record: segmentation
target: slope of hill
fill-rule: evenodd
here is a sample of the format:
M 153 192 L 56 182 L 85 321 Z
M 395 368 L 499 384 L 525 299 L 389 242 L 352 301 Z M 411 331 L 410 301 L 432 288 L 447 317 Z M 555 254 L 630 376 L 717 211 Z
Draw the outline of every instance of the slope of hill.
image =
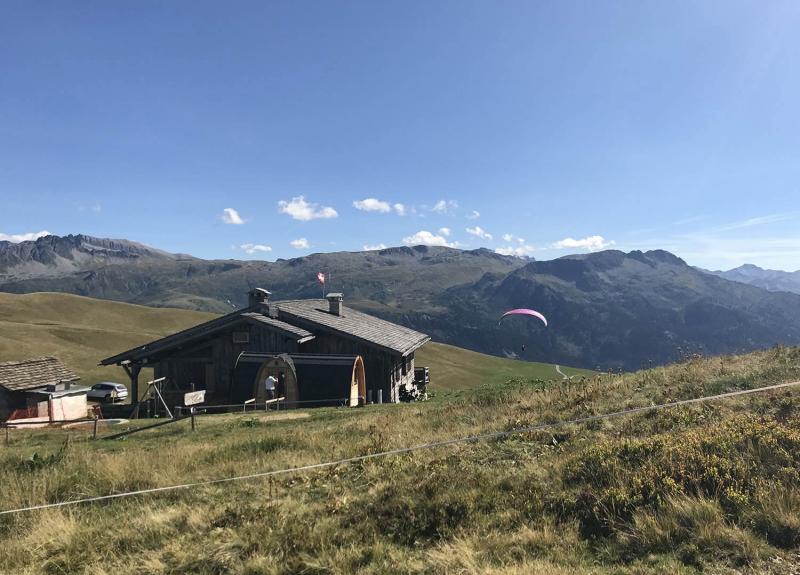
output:
M 32 357 L 51 355 L 58 357 L 76 371 L 86 385 L 105 379 L 125 382 L 127 378 L 120 367 L 99 367 L 99 360 L 114 353 L 186 328 L 214 317 L 211 313 L 165 308 L 153 308 L 57 293 L 38 293 L 21 295 L 0 293 L 0 362 L 26 359 Z
M 166 254 L 127 242 L 72 236 L 61 239 L 50 237 L 13 246 L 14 258 L 1 255 L 11 244 L 0 246 L 0 291 L 16 293 L 56 291 L 141 304 L 224 312 L 244 304 L 247 290 L 255 285 L 271 289 L 276 299 L 318 297 L 317 271 L 329 273 L 328 291 L 343 291 L 348 305 L 431 334 L 435 340 L 494 355 L 602 369 L 623 367 L 629 369 L 671 361 L 686 351 L 739 352 L 782 343 L 800 343 L 800 294 L 775 293 L 702 273 L 666 251 L 632 252 L 607 251 L 537 262 L 499 255 L 485 249 L 466 251 L 441 247 L 401 247 L 369 252 L 337 252 L 276 261 L 211 261 Z M 60 263 L 41 274 L 19 271 L 28 265 L 21 254 L 59 251 L 69 256 L 79 271 L 68 271 Z M 498 326 L 495 319 L 510 307 L 534 307 L 546 313 L 552 325 L 545 331 L 536 322 L 509 320 Z M 105 247 L 131 256 L 88 255 L 86 245 Z
M 529 426 L 800 379 L 800 349 L 776 348 L 744 356 L 699 359 L 624 376 L 568 384 L 514 381 L 415 404 L 370 406 L 362 409 L 325 408 L 290 414 L 305 418 L 278 419 L 285 414 L 242 413 L 200 416 L 194 433 L 187 422 L 148 430 L 119 441 L 88 441 L 87 430 L 10 430 L 10 441 L 0 451 L 1 510 L 255 474 L 247 479 L 2 516 L 0 564 L 6 573 L 222 574 L 325 574 L 568 575 L 746 574 L 790 575 L 800 571 L 800 390 L 796 387 L 718 401 L 460 443 L 311 470 L 260 477 L 256 474 Z
M 119 367 L 98 367 L 98 361 L 115 353 L 186 328 L 214 317 L 211 313 L 167 308 L 155 308 L 56 293 L 41 293 L 21 295 L 0 293 L 0 362 L 17 360 L 46 355 L 59 357 L 78 373 L 87 385 L 105 379 L 126 382 L 126 377 Z M 433 390 L 460 389 L 516 378 L 552 379 L 561 377 L 552 365 L 506 360 L 431 342 L 419 352 L 419 364 L 431 367 Z M 587 371 L 561 368 L 567 375 L 590 375 Z
M 556 371 L 556 366 L 551 364 L 513 360 L 483 354 L 450 345 L 433 342 L 423 347 L 416 355 L 416 365 L 432 367 L 433 391 L 446 390 L 457 390 L 473 388 L 477 386 L 494 385 L 513 379 L 539 379 L 544 380 L 561 379 L 565 376 L 592 376 L 597 374 L 592 371 L 561 366 Z
M 741 266 L 727 271 L 716 271 L 708 272 L 721 277 L 730 280 L 762 288 L 771 291 L 782 291 L 800 294 L 800 270 L 792 272 L 764 269 L 751 264 L 745 264 Z
M 473 286 L 453 288 L 441 298 L 448 302 L 450 313 L 467 324 L 459 345 L 496 354 L 515 347 L 519 342 L 527 342 L 529 357 L 543 357 L 554 363 L 589 366 L 621 366 L 632 369 L 670 362 L 687 353 L 719 354 L 768 347 L 781 342 L 800 343 L 800 295 L 784 293 L 774 293 L 709 275 L 689 266 L 676 256 L 663 251 L 633 252 L 606 251 L 531 263 L 501 278 L 488 278 Z M 550 327 L 545 329 L 535 320 L 506 321 L 500 330 L 494 320 L 505 309 L 525 306 L 531 301 L 550 319 Z

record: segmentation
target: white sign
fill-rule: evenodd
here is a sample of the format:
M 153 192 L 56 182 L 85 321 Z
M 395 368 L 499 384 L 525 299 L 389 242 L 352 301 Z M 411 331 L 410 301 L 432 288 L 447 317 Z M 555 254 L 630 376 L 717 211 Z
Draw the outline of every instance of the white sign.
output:
M 189 392 L 184 394 L 184 405 L 189 406 L 199 404 L 204 402 L 205 398 L 205 390 L 198 390 L 200 391 Z

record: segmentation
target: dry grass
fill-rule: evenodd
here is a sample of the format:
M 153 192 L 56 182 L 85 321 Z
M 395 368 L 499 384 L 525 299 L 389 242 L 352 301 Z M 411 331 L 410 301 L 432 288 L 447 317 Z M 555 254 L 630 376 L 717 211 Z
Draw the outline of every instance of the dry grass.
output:
M 224 484 L 82 506 L 0 517 L 0 564 L 8 573 L 363 573 L 477 573 L 599 573 L 790 572 L 797 569 L 800 507 L 800 452 L 793 443 L 800 432 L 800 389 L 515 436 L 501 441 L 471 443 L 266 480 Z M 310 410 L 307 419 L 278 421 L 251 414 L 203 417 L 192 434 L 184 422 L 135 435 L 122 442 L 90 442 L 83 431 L 13 431 L 11 445 L 0 452 L 0 482 L 4 487 L 3 508 L 296 466 L 437 440 L 718 392 L 800 379 L 800 349 L 780 348 L 739 357 L 700 359 L 647 372 L 568 383 L 517 380 L 420 404 Z

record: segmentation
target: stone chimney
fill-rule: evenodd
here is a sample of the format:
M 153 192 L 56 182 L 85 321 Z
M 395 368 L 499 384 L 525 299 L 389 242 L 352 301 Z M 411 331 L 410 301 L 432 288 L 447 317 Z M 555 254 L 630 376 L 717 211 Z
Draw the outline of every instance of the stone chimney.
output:
M 248 292 L 248 307 L 254 306 L 258 304 L 267 304 L 272 294 L 268 290 L 261 288 L 254 288 Z
M 325 297 L 328 301 L 329 305 L 329 312 L 333 315 L 340 316 L 342 315 L 343 299 L 343 293 L 330 293 Z

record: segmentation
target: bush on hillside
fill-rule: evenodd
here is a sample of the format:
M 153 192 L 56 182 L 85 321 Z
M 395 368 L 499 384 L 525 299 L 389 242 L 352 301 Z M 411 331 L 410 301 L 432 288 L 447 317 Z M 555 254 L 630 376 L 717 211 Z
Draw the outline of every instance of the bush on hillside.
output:
M 684 496 L 706 498 L 717 501 L 725 513 L 734 518 L 744 517 L 775 488 L 786 489 L 800 485 L 800 427 L 796 418 L 784 421 L 766 420 L 750 415 L 731 417 L 719 424 L 631 441 L 608 440 L 588 448 L 564 468 L 563 481 L 568 488 L 581 489 L 572 499 L 562 498 L 559 503 L 563 513 L 579 519 L 584 535 L 592 537 L 612 535 L 623 525 L 632 521 L 636 512 L 649 509 L 657 509 L 673 498 Z M 782 535 L 783 540 L 792 536 Z

